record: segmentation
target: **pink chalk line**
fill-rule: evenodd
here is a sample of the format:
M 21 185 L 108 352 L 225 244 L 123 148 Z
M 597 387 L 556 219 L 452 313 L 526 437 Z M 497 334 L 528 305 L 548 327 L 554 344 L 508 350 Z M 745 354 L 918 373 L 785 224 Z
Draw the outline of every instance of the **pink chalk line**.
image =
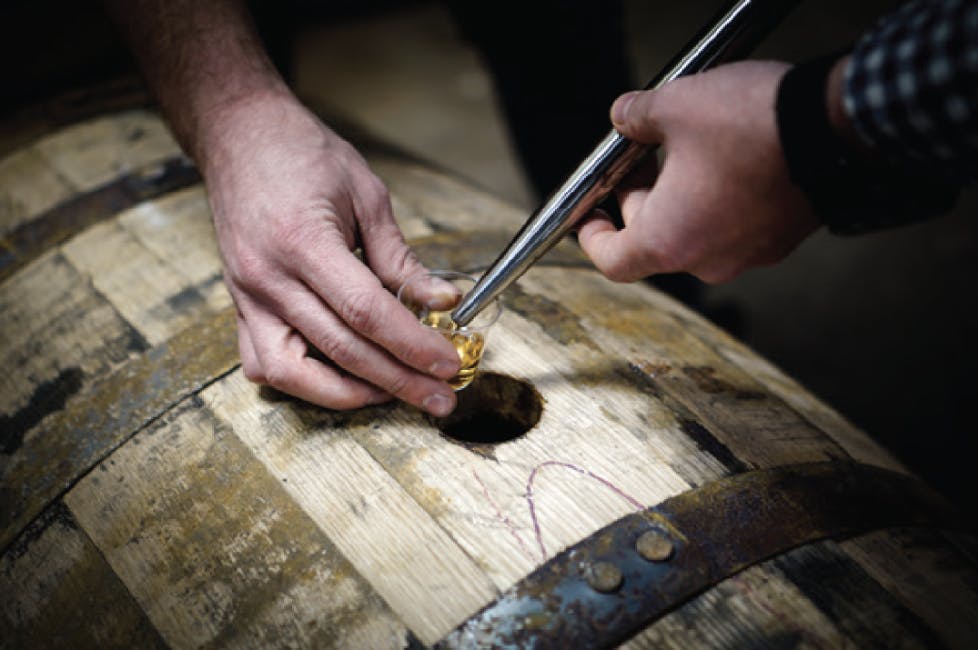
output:
M 555 461 L 545 461 L 534 468 L 528 479 L 526 487 L 526 497 L 529 508 L 537 542 L 539 546 L 542 561 L 546 561 L 547 553 L 542 537 L 542 533 L 536 511 L 533 495 L 533 484 L 540 469 L 550 466 L 554 466 L 569 469 L 593 479 L 608 488 L 631 504 L 638 510 L 645 510 L 646 506 L 608 480 L 590 471 L 570 463 Z

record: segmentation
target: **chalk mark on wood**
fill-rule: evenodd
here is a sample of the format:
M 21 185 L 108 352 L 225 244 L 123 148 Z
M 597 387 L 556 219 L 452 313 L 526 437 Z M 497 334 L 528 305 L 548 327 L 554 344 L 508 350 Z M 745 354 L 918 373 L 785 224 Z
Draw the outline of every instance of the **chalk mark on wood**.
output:
M 609 489 L 635 507 L 640 512 L 648 507 L 621 489 L 610 481 L 588 470 L 573 464 L 559 461 L 545 461 L 536 466 L 532 471 L 528 479 L 526 487 L 526 498 L 528 505 L 536 539 L 544 562 L 547 558 L 547 552 L 542 536 L 533 496 L 533 484 L 539 471 L 545 467 L 559 467 L 571 470 L 595 480 Z
M 472 470 L 473 475 L 482 488 L 483 493 L 488 501 L 495 511 L 497 519 L 502 523 L 516 540 L 522 552 L 531 562 L 535 561 L 531 552 L 514 524 L 502 511 L 491 495 L 488 488 L 474 468 Z

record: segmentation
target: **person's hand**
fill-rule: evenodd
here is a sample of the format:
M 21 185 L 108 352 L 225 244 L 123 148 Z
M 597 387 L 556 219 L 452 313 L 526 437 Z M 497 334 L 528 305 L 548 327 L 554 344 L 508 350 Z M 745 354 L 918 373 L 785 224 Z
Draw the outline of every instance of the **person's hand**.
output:
M 727 281 L 750 267 L 772 264 L 782 259 L 820 224 L 800 189 L 790 181 L 779 142 L 774 109 L 778 84 L 789 66 L 772 62 L 741 62 L 672 81 L 658 90 L 629 93 L 619 98 L 612 107 L 612 122 L 621 135 L 636 141 L 660 146 L 665 155 L 661 170 L 652 155 L 622 181 L 617 191 L 625 227 L 619 231 L 603 212 L 596 212 L 581 227 L 577 236 L 583 249 L 602 273 L 615 281 L 633 281 L 657 273 L 687 271 L 708 282 Z
M 287 94 L 274 93 L 225 105 L 211 116 L 213 127 L 202 147 L 206 154 L 201 162 L 225 268 L 226 283 L 237 307 L 240 352 L 245 375 L 251 380 L 326 407 L 346 409 L 382 402 L 394 396 L 438 415 L 445 415 L 455 407 L 454 391 L 443 381 L 458 372 L 459 359 L 452 345 L 436 332 L 423 326 L 392 294 L 409 276 L 425 270 L 406 245 L 395 223 L 387 190 L 354 149 Z M 363 263 L 353 251 L 362 249 Z M 310 345 L 322 354 L 310 353 Z

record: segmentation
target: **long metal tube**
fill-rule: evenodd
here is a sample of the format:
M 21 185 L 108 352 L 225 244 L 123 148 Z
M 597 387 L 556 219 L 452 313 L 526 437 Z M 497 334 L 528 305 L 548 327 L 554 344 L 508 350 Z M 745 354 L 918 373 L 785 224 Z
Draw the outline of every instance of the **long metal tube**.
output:
M 590 213 L 596 204 L 608 194 L 634 165 L 649 152 L 650 147 L 629 140 L 612 130 L 587 157 L 573 173 L 528 220 L 507 247 L 454 311 L 452 317 L 460 325 L 466 325 L 487 305 L 547 252 L 583 217 Z M 678 77 L 701 71 L 716 63 L 743 57 L 797 4 L 798 0 L 736 0 L 647 85 L 646 89 L 656 88 Z

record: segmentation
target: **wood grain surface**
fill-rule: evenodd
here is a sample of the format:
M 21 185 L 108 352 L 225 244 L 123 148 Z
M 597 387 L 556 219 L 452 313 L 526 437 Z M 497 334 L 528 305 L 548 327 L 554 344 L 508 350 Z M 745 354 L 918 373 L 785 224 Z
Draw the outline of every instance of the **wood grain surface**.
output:
M 280 647 L 403 648 L 434 643 L 533 569 L 606 524 L 692 488 L 747 470 L 808 461 L 853 460 L 906 472 L 892 455 L 774 366 L 703 318 L 643 283 L 619 285 L 602 278 L 569 240 L 550 253 L 503 296 L 505 312 L 490 334 L 482 372 L 540 419 L 512 441 L 474 444 L 445 435 L 446 424 L 400 403 L 343 412 L 321 409 L 247 382 L 238 365 L 233 316 L 202 186 L 195 183 L 92 216 L 0 277 L 0 591 L 0 647 Z M 937 531 L 900 529 L 814 544 L 754 566 L 678 607 L 629 642 L 626 647 L 968 647 L 978 640 L 978 576 L 972 547 Z M 0 237 L 39 229 L 69 202 L 180 154 L 157 117 L 142 108 L 101 116 L 34 138 L 0 158 Z M 400 227 L 427 266 L 478 272 L 488 266 L 527 215 L 504 202 L 381 146 L 360 143 L 371 165 L 389 186 Z M 478 378 L 468 394 L 479 418 L 496 414 L 489 403 L 480 412 Z

